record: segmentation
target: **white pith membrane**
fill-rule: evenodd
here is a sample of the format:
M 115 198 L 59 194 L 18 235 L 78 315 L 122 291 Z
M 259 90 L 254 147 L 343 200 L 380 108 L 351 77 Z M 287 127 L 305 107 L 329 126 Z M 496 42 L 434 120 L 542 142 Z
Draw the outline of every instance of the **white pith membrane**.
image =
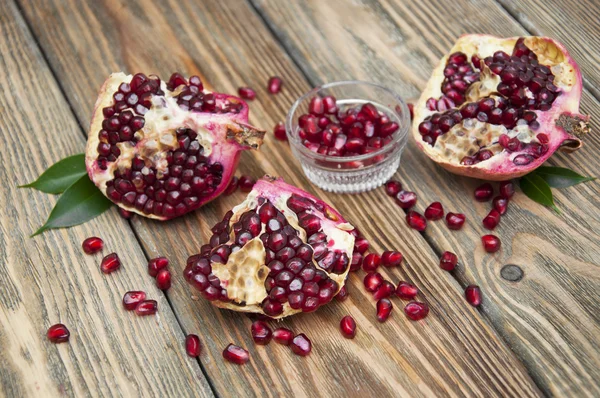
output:
M 131 106 L 124 101 L 116 102 L 122 86 L 133 86 L 133 76 L 119 72 L 110 75 L 101 89 L 93 114 L 86 150 L 86 166 L 90 177 L 103 193 L 122 208 L 151 218 L 168 219 L 195 209 L 219 195 L 225 188 L 237 165 L 241 151 L 259 147 L 265 134 L 247 125 L 248 109 L 244 102 L 236 97 L 199 90 L 200 95 L 211 95 L 216 103 L 216 110 L 207 111 L 200 109 L 192 111 L 181 105 L 179 94 L 193 86 L 181 78 L 186 83 L 169 90 L 162 80 L 148 96 L 147 107 L 142 107 L 141 94 L 137 103 Z M 110 120 L 115 118 L 120 121 L 117 130 L 109 130 Z M 122 105 L 112 118 L 104 113 L 106 109 L 114 109 Z M 144 127 L 135 131 L 131 118 L 135 118 Z M 100 153 L 101 145 L 111 151 L 107 154 Z M 120 118 L 125 114 L 129 114 L 129 121 L 125 122 Z M 169 183 L 172 189 L 167 189 L 164 185 L 171 176 Z M 199 171 L 193 168 L 201 165 L 203 169 Z
M 276 179 L 266 177 L 258 181 L 245 200 L 228 212 L 223 220 L 212 228 L 214 233 L 211 244 L 203 246 L 202 253 L 189 257 L 184 277 L 216 306 L 237 311 L 265 314 L 274 318 L 279 318 L 301 312 L 313 311 L 330 301 L 343 286 L 350 267 L 350 261 L 354 247 L 354 237 L 350 232 L 355 228 L 345 221 L 335 210 L 307 193 Z M 285 245 L 274 251 L 274 242 L 269 239 L 279 233 L 286 234 Z M 243 243 L 239 241 L 238 236 L 254 230 Z M 294 203 L 300 203 L 307 208 L 300 210 Z M 278 279 L 284 273 L 289 276 L 285 279 Z M 288 301 L 288 296 L 293 298 L 294 305 Z M 278 296 L 273 298 L 273 291 L 278 292 Z M 324 294 L 319 302 L 321 290 Z M 311 227 L 306 223 L 309 218 Z
M 504 180 L 523 175 L 542 164 L 555 150 L 564 145 L 576 150 L 582 144 L 576 135 L 587 133 L 587 116 L 578 115 L 579 102 L 581 93 L 581 77 L 578 67 L 561 44 L 543 37 L 508 38 L 504 39 L 486 35 L 465 35 L 460 38 L 434 71 L 414 110 L 413 135 L 419 147 L 433 160 L 452 172 L 490 180 Z M 554 84 L 556 92 L 547 91 L 546 85 L 534 92 L 530 89 L 531 75 L 539 80 L 537 65 L 548 67 L 550 74 L 545 75 L 545 84 Z M 473 117 L 466 106 L 485 98 L 492 99 L 494 115 L 485 108 L 483 119 L 478 119 L 479 106 L 468 108 L 477 110 Z M 521 60 L 494 58 L 495 53 L 502 51 L 511 56 L 516 45 L 522 53 L 523 44 L 533 53 L 527 61 L 527 54 Z M 526 84 L 516 80 L 506 83 L 501 78 L 503 69 L 523 67 L 515 73 L 532 74 L 524 77 Z M 501 92 L 518 91 L 521 87 L 523 91 L 525 104 L 518 105 L 524 98 L 505 96 Z M 513 119 L 503 113 L 513 107 L 517 110 L 523 106 L 524 111 Z M 451 62 L 459 58 L 460 53 L 466 55 L 466 62 L 458 64 Z M 442 116 L 455 117 L 454 121 L 445 120 L 446 126 L 441 125 Z M 543 90 L 545 96 L 550 93 L 550 100 L 544 102 L 540 99 Z M 474 65 L 473 55 L 481 60 L 479 69 Z M 454 86 L 453 79 L 466 80 L 459 85 Z M 446 132 L 437 128 L 451 126 Z M 491 57 L 491 63 L 483 62 L 487 57 Z M 506 142 L 511 139 L 511 145 L 507 149 Z M 459 70 L 454 77 L 451 70 Z M 451 71 L 445 75 L 445 71 L 449 66 Z M 458 101 L 447 101 L 450 97 Z M 513 88 L 508 88 L 512 82 Z

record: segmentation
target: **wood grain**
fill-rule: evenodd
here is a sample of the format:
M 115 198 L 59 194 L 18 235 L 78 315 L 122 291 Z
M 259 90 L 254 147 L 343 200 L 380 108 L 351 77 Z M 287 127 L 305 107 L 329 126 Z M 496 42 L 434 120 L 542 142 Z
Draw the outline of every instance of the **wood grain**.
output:
M 599 347 L 593 343 L 599 332 L 597 291 L 600 285 L 598 232 L 600 228 L 597 200 L 599 185 L 595 182 L 555 192 L 556 202 L 563 212 L 560 216 L 532 202 L 519 193 L 511 203 L 509 212 L 495 232 L 502 239 L 504 247 L 500 254 L 491 257 L 483 252 L 478 238 L 487 231 L 481 227 L 481 220 L 490 209 L 489 203 L 479 204 L 471 199 L 472 191 L 480 182 L 452 175 L 442 170 L 412 148 L 406 153 L 397 176 L 408 189 L 415 190 L 419 196 L 418 210 L 422 210 L 432 201 L 441 200 L 447 210 L 463 212 L 467 215 L 468 225 L 461 233 L 451 233 L 441 222 L 431 223 L 424 235 L 438 254 L 448 249 L 458 253 L 463 266 L 453 276 L 464 286 L 474 283 L 482 287 L 485 299 L 481 310 L 525 363 L 530 373 L 545 393 L 560 396 L 571 395 L 590 396 L 599 395 L 598 373 L 600 358 Z M 314 85 L 334 80 L 359 79 L 385 83 L 407 98 L 413 97 L 423 87 L 429 73 L 457 36 L 466 33 L 492 33 L 503 37 L 526 33 L 503 8 L 492 2 L 410 2 L 392 1 L 349 4 L 343 1 L 288 3 L 258 0 L 253 3 Z M 554 156 L 550 163 L 571 168 L 586 175 L 598 176 L 600 167 L 596 154 L 600 147 L 598 135 L 599 102 L 586 91 L 582 101 L 582 112 L 592 114 L 592 128 L 596 133 L 586 137 L 586 146 L 576 154 Z M 517 264 L 526 274 L 517 284 L 501 278 L 501 269 L 508 264 Z M 326 51 L 318 51 L 312 43 L 327 44 Z M 464 18 L 474 14 L 478 18 Z
M 401 314 L 400 301 L 391 319 L 383 326 L 375 322 L 374 303 L 363 291 L 359 274 L 350 278 L 351 299 L 344 303 L 334 303 L 313 314 L 298 315 L 281 323 L 298 332 L 307 332 L 314 343 L 314 352 L 307 358 L 295 357 L 287 348 L 272 344 L 267 347 L 254 347 L 249 334 L 250 320 L 239 314 L 218 310 L 203 300 L 190 300 L 194 292 L 178 278 L 167 294 L 185 330 L 200 332 L 207 351 L 201 361 L 217 393 L 224 396 L 261 395 L 277 396 L 392 395 L 428 396 L 433 395 L 536 396 L 539 392 L 520 363 L 482 318 L 463 301 L 459 284 L 437 270 L 435 253 L 424 239 L 405 225 L 401 211 L 387 199 L 381 190 L 358 196 L 325 194 L 309 185 L 296 164 L 289 161 L 289 148 L 269 138 L 259 154 L 245 154 L 240 171 L 256 176 L 266 173 L 282 175 L 288 181 L 316 193 L 336 206 L 370 236 L 375 249 L 400 247 L 408 260 L 405 269 L 386 272 L 394 282 L 408 278 L 419 285 L 433 311 L 426 322 L 412 323 Z M 74 3 L 25 2 L 23 9 L 81 123 L 85 126 L 98 87 L 109 72 L 120 69 L 158 73 L 164 77 L 176 69 L 188 74 L 198 73 L 218 89 L 233 92 L 238 86 L 247 85 L 257 88 L 259 100 L 252 103 L 252 121 L 268 129 L 284 116 L 292 101 L 311 87 L 250 6 L 244 2 L 142 2 L 128 2 L 127 6 L 113 1 L 97 2 L 87 7 L 76 7 Z M 206 239 L 209 227 L 229 208 L 244 197 L 240 193 L 221 199 L 182 219 L 161 223 L 136 218 L 132 224 L 149 255 L 168 255 L 179 275 L 187 256 L 195 252 Z M 247 366 L 239 367 L 224 363 L 220 357 L 223 347 L 232 341 L 250 349 L 252 360 Z M 338 320 L 349 312 L 359 323 L 359 334 L 353 342 L 340 338 Z M 280 74 L 286 80 L 283 93 L 268 97 L 264 88 L 269 75 Z M 95 35 L 78 34 L 79 26 L 89 26 Z M 86 49 L 86 60 L 79 62 L 78 49 Z M 312 50 L 325 53 L 328 49 L 323 47 Z
M 12 2 L 0 2 L 0 141 L 1 150 L 0 231 L 0 397 L 77 396 L 160 396 L 168 392 L 176 396 L 214 396 L 196 360 L 187 357 L 183 345 L 184 335 L 165 297 L 145 274 L 146 259 L 127 222 L 119 217 L 114 209 L 84 225 L 64 230 L 50 231 L 34 238 L 28 236 L 44 222 L 57 198 L 33 190 L 17 189 L 17 185 L 32 181 L 46 168 L 63 157 L 82 151 L 85 143 L 81 131 L 21 15 Z M 99 264 L 102 255 L 86 256 L 81 249 L 81 241 L 96 233 L 106 242 L 103 254 L 118 251 L 123 264 L 120 270 L 108 276 L 100 273 Z M 159 303 L 158 316 L 142 318 L 123 310 L 121 300 L 124 292 L 140 288 Z M 46 328 L 60 322 L 66 324 L 71 333 L 70 342 L 56 345 L 46 339 Z

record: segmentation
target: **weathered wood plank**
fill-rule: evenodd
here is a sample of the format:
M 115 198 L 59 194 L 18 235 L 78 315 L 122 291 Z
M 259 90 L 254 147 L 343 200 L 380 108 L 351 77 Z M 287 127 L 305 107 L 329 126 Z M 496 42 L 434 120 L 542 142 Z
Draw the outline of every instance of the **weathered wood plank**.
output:
M 178 277 L 168 295 L 185 329 L 199 331 L 207 349 L 201 360 L 218 394 L 230 396 L 245 395 L 413 395 L 503 395 L 522 396 L 537 395 L 538 391 L 521 365 L 487 325 L 463 300 L 457 282 L 437 272 L 435 254 L 421 236 L 397 221 L 402 214 L 380 191 L 358 196 L 332 195 L 317 191 L 319 195 L 337 206 L 371 236 L 376 249 L 396 247 L 403 249 L 408 260 L 406 271 L 394 270 L 388 273 L 394 282 L 408 278 L 421 286 L 433 311 L 426 322 L 413 323 L 406 320 L 399 308 L 385 325 L 376 324 L 373 301 L 366 296 L 359 275 L 350 278 L 351 299 L 344 303 L 335 303 L 313 314 L 296 316 L 281 323 L 309 334 L 314 344 L 313 354 L 307 358 L 297 358 L 286 348 L 273 344 L 267 347 L 254 347 L 249 334 L 250 322 L 245 316 L 215 309 L 206 302 L 189 300 L 193 292 Z M 24 9 L 82 124 L 87 123 L 97 88 L 108 73 L 120 69 L 158 73 L 164 77 L 176 69 L 189 74 L 198 72 L 216 88 L 232 92 L 239 86 L 247 84 L 259 90 L 259 100 L 251 104 L 254 122 L 268 129 L 283 117 L 294 99 L 310 87 L 250 7 L 245 2 L 142 2 L 128 2 L 126 8 L 108 1 L 95 4 L 92 9 L 75 7 L 67 2 L 58 5 L 38 2 L 24 2 Z M 229 208 L 244 196 L 240 193 L 221 199 L 182 219 L 161 223 L 136 218 L 133 223 L 148 252 L 170 256 L 178 276 L 188 255 L 196 251 L 207 236 L 208 228 Z M 241 172 L 257 176 L 266 172 L 284 176 L 286 180 L 313 191 L 295 164 L 288 161 L 291 155 L 287 146 L 268 138 L 261 153 L 244 155 Z M 225 364 L 220 357 L 223 347 L 232 341 L 249 348 L 252 358 L 250 364 L 240 367 Z M 359 323 L 360 333 L 353 342 L 341 338 L 338 329 L 339 318 L 351 313 Z M 263 88 L 271 74 L 283 75 L 286 89 L 278 96 L 268 96 Z M 95 27 L 94 45 L 89 35 L 75 35 L 77 25 Z M 79 63 L 77 53 L 66 49 L 92 48 L 84 64 Z
M 451 175 L 420 155 L 412 145 L 405 155 L 397 176 L 408 189 L 414 190 L 420 195 L 417 210 L 422 210 L 432 201 L 440 199 L 447 209 L 467 214 L 468 226 L 461 233 L 451 233 L 441 222 L 431 223 L 425 234 L 438 254 L 448 249 L 458 253 L 464 266 L 454 275 L 463 286 L 474 283 L 482 287 L 485 297 L 482 311 L 525 363 L 530 373 L 546 393 L 558 395 L 599 395 L 598 371 L 600 352 L 593 342 L 599 331 L 598 302 L 593 298 L 600 285 L 598 233 L 600 229 L 600 215 L 597 210 L 598 183 L 591 183 L 555 192 L 556 201 L 563 212 L 560 217 L 518 194 L 512 202 L 508 213 L 495 233 L 503 240 L 504 248 L 498 256 L 485 255 L 478 238 L 487 231 L 481 227 L 481 220 L 490 209 L 489 203 L 479 204 L 471 200 L 472 191 L 480 182 Z M 314 85 L 334 80 L 357 79 L 382 82 L 408 98 L 415 97 L 440 57 L 450 48 L 455 38 L 464 33 L 491 33 L 502 36 L 512 36 L 526 33 L 503 9 L 493 2 L 408 2 L 392 1 L 349 4 L 341 1 L 299 3 L 256 0 L 255 5 Z M 550 163 L 568 167 L 587 175 L 599 175 L 600 168 L 596 154 L 600 146 L 598 131 L 599 104 L 588 92 L 584 92 L 582 107 L 584 113 L 592 113 L 594 135 L 586 136 L 586 146 L 575 155 L 556 155 Z M 525 271 L 522 282 L 514 283 L 499 277 L 506 264 L 516 264 Z M 320 45 L 326 45 L 326 51 L 317 50 Z M 475 14 L 478 18 L 464 18 Z
M 82 151 L 85 143 L 80 129 L 22 17 L 12 1 L 0 2 L 0 145 L 2 149 L 0 175 L 2 186 L 0 193 L 0 347 L 2 362 L 0 369 L 0 395 L 6 397 L 49 396 L 162 396 L 169 394 L 180 396 L 212 396 L 212 392 L 196 360 L 187 357 L 183 345 L 184 335 L 165 297 L 146 275 L 144 254 L 129 226 L 113 209 L 89 223 L 66 230 L 50 231 L 34 238 L 28 236 L 46 219 L 57 197 L 16 187 L 34 180 L 46 167 L 65 156 Z M 123 262 L 122 269 L 108 276 L 101 273 L 99 267 L 101 255 L 86 256 L 81 249 L 81 241 L 96 233 L 105 240 L 104 254 L 117 251 Z M 121 300 L 124 292 L 141 288 L 160 303 L 158 316 L 142 318 L 123 310 Z M 71 331 L 70 342 L 58 345 L 51 344 L 46 337 L 47 327 L 59 322 L 65 323 Z

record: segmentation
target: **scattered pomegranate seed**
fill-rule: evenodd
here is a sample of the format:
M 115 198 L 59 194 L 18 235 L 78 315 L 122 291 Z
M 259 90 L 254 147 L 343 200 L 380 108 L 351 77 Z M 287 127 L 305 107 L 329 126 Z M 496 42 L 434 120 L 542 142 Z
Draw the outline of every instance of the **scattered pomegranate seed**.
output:
M 246 175 L 242 175 L 239 179 L 238 185 L 240 190 L 243 192 L 250 192 L 257 181 L 255 179 L 251 177 Z
M 440 266 L 443 270 L 450 271 L 454 270 L 457 264 L 458 260 L 458 259 L 457 255 L 451 252 L 447 251 L 445 251 L 442 255 L 440 259 Z
M 306 335 L 302 333 L 294 337 L 291 343 L 291 347 L 293 352 L 297 355 L 301 356 L 305 356 L 309 355 L 312 349 L 312 345 L 310 339 Z
M 47 336 L 50 341 L 55 344 L 69 341 L 70 333 L 65 324 L 56 324 L 52 326 L 47 330 Z
M 384 281 L 374 294 L 373 296 L 375 300 L 380 300 L 380 299 L 389 297 L 393 294 L 394 294 L 396 287 L 391 282 L 387 281 Z
M 465 297 L 468 303 L 475 307 L 480 305 L 481 303 L 481 292 L 479 287 L 475 285 L 469 285 L 465 290 Z
M 411 103 L 407 103 L 408 108 L 410 113 L 410 120 L 413 121 L 414 117 L 414 105 Z
M 417 197 L 415 193 L 410 191 L 400 191 L 395 197 L 397 205 L 404 209 L 408 209 L 412 207 L 416 204 L 417 200 Z
M 133 212 L 123 209 L 119 207 L 118 208 L 118 212 L 122 218 L 126 219 L 130 219 L 132 217 L 133 213 Z
M 234 176 L 233 176 L 228 185 L 225 191 L 224 190 L 224 195 L 230 195 L 234 193 L 237 190 L 239 181 L 238 177 Z
M 369 243 L 367 239 L 361 236 L 357 238 L 356 239 L 354 245 L 356 250 L 361 254 L 364 254 L 369 248 Z
M 344 337 L 349 338 L 347 339 L 352 339 L 355 337 L 356 333 L 356 324 L 354 320 L 350 315 L 343 317 L 340 323 L 340 329 Z
M 268 91 L 273 94 L 276 94 L 280 92 L 281 88 L 281 87 L 283 83 L 281 78 L 276 76 L 270 77 L 270 78 L 268 82 Z
M 85 253 L 90 254 L 94 254 L 102 250 L 104 245 L 104 243 L 102 239 L 97 237 L 92 237 L 85 239 L 82 244 L 82 247 Z
M 159 289 L 165 291 L 163 290 L 168 290 L 171 286 L 171 274 L 168 270 L 164 269 L 159 271 L 156 277 L 156 284 Z
M 481 239 L 485 250 L 486 252 L 491 253 L 497 252 L 500 248 L 501 246 L 501 242 L 499 238 L 497 236 L 493 235 L 484 235 Z
M 115 253 L 111 253 L 103 258 L 101 262 L 101 271 L 106 274 L 108 274 L 117 270 L 120 266 L 121 265 L 120 260 L 117 254 Z
M 409 211 L 406 215 L 406 220 L 408 225 L 412 228 L 416 230 L 421 232 L 425 230 L 427 225 L 426 220 L 422 215 L 415 211 Z
M 499 184 L 499 192 L 501 197 L 505 199 L 509 199 L 514 195 L 515 191 L 514 184 L 510 181 L 504 181 Z
M 252 89 L 249 87 L 241 87 L 238 89 L 238 93 L 243 99 L 250 100 L 254 100 L 256 97 L 256 92 Z
M 287 138 L 285 126 L 283 122 L 278 122 L 275 127 L 274 130 L 274 135 L 276 139 L 284 141 L 287 141 Z
M 391 180 L 385 183 L 385 189 L 388 196 L 395 197 L 401 190 L 402 192 L 402 186 L 400 182 L 392 180 Z
M 122 301 L 125 309 L 129 311 L 134 310 L 138 304 L 146 299 L 146 293 L 142 291 L 129 291 L 125 293 Z
M 378 255 L 374 253 L 368 253 L 363 260 L 362 267 L 365 272 L 371 272 L 376 270 L 379 266 L 381 262 L 381 257 Z
M 449 229 L 453 230 L 457 230 L 461 229 L 464 223 L 466 218 L 464 214 L 459 213 L 455 213 L 449 212 L 446 216 L 446 223 Z
M 493 209 L 491 209 L 487 216 L 483 219 L 483 223 L 484 227 L 490 230 L 492 230 L 496 228 L 500 221 L 500 214 L 497 210 Z
M 396 251 L 384 251 L 381 257 L 381 264 L 387 267 L 394 267 L 400 265 L 403 260 L 403 256 L 400 252 Z
M 360 268 L 363 263 L 363 256 L 359 252 L 355 251 L 352 256 L 350 271 L 354 272 L 360 269 Z
M 413 301 L 409 303 L 405 306 L 404 311 L 407 317 L 412 320 L 415 321 L 421 320 L 427 316 L 429 312 L 429 306 L 425 303 Z
M 474 194 L 475 199 L 480 202 L 485 202 L 491 199 L 494 193 L 492 185 L 489 183 L 484 183 L 475 189 Z
M 393 308 L 392 302 L 387 298 L 383 298 L 378 301 L 376 305 L 377 309 L 377 318 L 379 322 L 384 322 L 388 319 L 391 312 Z
M 247 363 L 249 360 L 249 352 L 242 348 L 233 344 L 229 344 L 224 350 L 222 356 L 228 361 L 239 365 Z
M 411 300 L 415 298 L 418 293 L 418 289 L 413 285 L 405 281 L 400 281 L 396 289 L 396 296 L 403 300 Z
M 273 340 L 278 343 L 286 346 L 290 345 L 294 337 L 294 335 L 292 331 L 286 328 L 278 328 L 273 331 Z
M 364 282 L 365 289 L 369 292 L 374 292 L 380 287 L 384 280 L 380 273 L 373 272 L 369 272 L 365 277 L 363 282 Z
M 504 215 L 506 213 L 508 204 L 508 199 L 506 199 L 500 196 L 498 196 L 493 199 L 493 206 L 495 210 L 499 212 L 500 215 Z
M 345 301 L 348 297 L 348 294 L 346 286 L 342 287 L 336 296 L 335 296 L 337 300 L 341 302 Z
M 135 309 L 136 315 L 142 316 L 151 315 L 155 314 L 157 311 L 157 301 L 155 300 L 146 300 L 141 302 L 137 305 Z
M 190 334 L 186 336 L 185 347 L 186 345 L 186 352 L 188 356 L 193 357 L 199 357 L 201 353 L 201 344 L 200 340 L 198 336 L 194 334 Z
M 155 277 L 156 277 L 159 271 L 165 268 L 169 265 L 169 260 L 165 257 L 157 257 L 159 258 L 154 258 L 149 261 L 148 266 L 148 272 L 150 276 Z
M 263 321 L 257 320 L 252 323 L 251 330 L 252 336 L 255 343 L 261 345 L 266 345 L 272 340 L 273 334 L 271 330 L 267 324 Z
M 426 219 L 431 220 L 438 220 L 444 217 L 444 210 L 442 204 L 439 202 L 432 202 L 426 209 L 424 213 Z

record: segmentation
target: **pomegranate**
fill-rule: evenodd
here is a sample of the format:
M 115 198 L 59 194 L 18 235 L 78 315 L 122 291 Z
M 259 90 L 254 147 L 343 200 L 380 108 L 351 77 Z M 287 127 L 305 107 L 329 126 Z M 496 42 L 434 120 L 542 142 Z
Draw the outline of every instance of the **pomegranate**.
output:
M 410 210 L 406 215 L 406 220 L 408 225 L 412 228 L 416 230 L 421 232 L 425 230 L 427 226 L 426 218 L 418 212 Z
M 309 338 L 304 334 L 302 333 L 294 337 L 290 345 L 293 352 L 297 355 L 301 356 L 305 356 L 309 355 L 312 349 L 312 344 Z
M 200 340 L 198 336 L 194 334 L 190 334 L 186 336 L 185 345 L 186 349 L 186 353 L 191 357 L 199 357 L 201 353 L 201 344 Z
M 487 35 L 473 34 L 460 37 L 448 55 L 443 57 L 414 108 L 413 135 L 419 148 L 435 162 L 454 173 L 487 180 L 505 180 L 525 175 L 541 165 L 559 148 L 574 150 L 581 146 L 580 137 L 589 131 L 588 125 L 589 117 L 578 113 L 582 87 L 582 80 L 579 68 L 562 44 L 547 37 L 516 37 L 503 39 Z
M 82 248 L 86 254 L 94 254 L 102 250 L 104 245 L 104 243 L 102 239 L 97 237 L 92 237 L 85 239 L 82 243 Z
M 510 181 L 502 181 L 504 182 L 500 182 L 499 187 L 500 196 L 505 199 L 509 199 L 514 195 L 515 191 L 514 184 Z
M 242 348 L 233 344 L 229 344 L 224 350 L 222 356 L 228 361 L 239 365 L 247 363 L 249 360 L 249 352 Z
M 362 263 L 362 267 L 365 272 L 371 272 L 376 271 L 377 267 L 378 268 L 381 263 L 381 257 L 378 255 L 374 253 L 370 253 L 365 256 L 363 261 Z
M 496 227 L 499 223 L 501 214 L 495 209 L 491 209 L 487 216 L 484 218 L 482 222 L 485 228 L 491 230 L 495 229 Z
M 101 271 L 106 274 L 112 273 L 113 272 L 119 269 L 121 264 L 120 259 L 116 253 L 111 253 L 104 257 L 101 262 Z
M 405 315 L 410 319 L 414 321 L 420 320 L 426 317 L 429 312 L 429 308 L 427 304 L 420 302 L 412 301 L 407 304 L 404 309 Z
M 481 303 L 481 292 L 479 286 L 474 285 L 470 285 L 466 287 L 465 292 L 465 297 L 468 303 L 475 307 L 480 305 Z
M 157 301 L 155 300 L 146 300 L 139 302 L 135 309 L 135 311 L 136 315 L 140 316 L 153 315 L 157 312 Z
M 269 326 L 263 321 L 257 320 L 252 323 L 251 328 L 251 332 L 253 339 L 256 344 L 262 345 L 266 345 L 272 340 L 273 334 Z
M 165 269 L 161 269 L 158 273 L 156 277 L 156 286 L 161 290 L 168 290 L 171 286 L 171 272 Z
M 276 139 L 284 141 L 287 141 L 287 136 L 285 126 L 283 122 L 278 122 L 274 128 L 274 135 Z
M 376 306 L 377 312 L 376 311 L 378 321 L 381 322 L 385 322 L 389 317 L 393 308 L 392 302 L 387 298 L 382 298 L 377 302 Z
M 368 292 L 373 292 L 377 291 L 382 284 L 384 280 L 381 274 L 376 272 L 370 272 L 365 276 L 364 280 L 364 284 L 365 288 Z
M 234 193 L 237 190 L 239 181 L 238 177 L 234 176 L 233 176 L 230 181 L 226 189 L 223 194 L 226 195 L 230 195 Z
M 417 197 L 415 193 L 410 191 L 400 191 L 395 197 L 396 202 L 398 206 L 399 206 L 403 209 L 409 209 L 415 205 L 417 201 Z
M 142 291 L 129 291 L 125 293 L 122 301 L 125 309 L 129 311 L 135 310 L 138 304 L 146 299 L 146 293 Z
M 281 89 L 283 82 L 281 78 L 277 76 L 274 76 L 269 79 L 267 88 L 270 93 L 275 94 L 279 93 Z
M 106 196 L 124 210 L 160 220 L 170 219 L 196 209 L 220 195 L 226 188 L 237 166 L 241 150 L 256 149 L 261 145 L 264 133 L 248 125 L 248 107 L 241 99 L 224 94 L 205 91 L 199 78 L 193 75 L 188 81 L 177 73 L 172 75 L 168 82 L 161 82 L 158 77 L 139 73 L 133 76 L 115 72 L 103 84 L 93 113 L 86 151 L 86 166 L 90 178 Z
M 405 281 L 400 281 L 396 289 L 396 296 L 403 300 L 411 300 L 415 298 L 418 293 L 418 291 L 417 287 Z
M 301 312 L 310 312 L 327 303 L 338 293 L 343 286 L 350 267 L 354 244 L 353 226 L 346 222 L 340 214 L 328 205 L 309 194 L 284 182 L 267 176 L 258 181 L 245 200 L 230 211 L 212 229 L 213 234 L 208 245 L 203 246 L 201 253 L 190 257 L 184 272 L 185 279 L 216 306 L 237 311 L 257 313 L 279 318 Z
M 289 346 L 291 343 L 294 337 L 294 335 L 292 331 L 286 328 L 279 328 L 273 331 L 273 340 L 278 343 L 284 345 Z
M 148 264 L 148 272 L 150 276 L 155 277 L 156 277 L 160 270 L 161 270 L 165 268 L 169 265 L 169 260 L 165 257 L 159 257 L 157 258 L 151 259 Z
M 349 339 L 353 339 L 355 337 L 356 333 L 356 323 L 354 319 L 350 316 L 349 315 L 344 317 L 343 317 L 341 321 L 340 322 L 340 329 L 342 333 L 343 336 Z
M 355 251 L 352 256 L 351 262 L 350 271 L 353 272 L 357 271 L 362 266 L 363 262 L 363 257 L 361 253 Z
M 252 88 L 248 87 L 240 87 L 238 90 L 238 95 L 239 93 L 240 97 L 248 100 L 254 100 L 256 97 L 256 93 Z
M 426 209 L 424 213 L 425 218 L 429 220 L 438 220 L 444 217 L 444 210 L 442 204 L 439 202 L 432 202 Z
M 450 271 L 454 270 L 458 262 L 458 258 L 457 255 L 451 252 L 447 251 L 445 251 L 442 255 L 440 259 L 440 266 L 443 270 Z
M 464 224 L 466 218 L 464 214 L 460 213 L 455 213 L 449 212 L 446 216 L 446 223 L 449 229 L 453 230 L 457 230 L 461 229 Z
M 389 181 L 385 183 L 385 188 L 387 195 L 391 196 L 392 197 L 396 197 L 402 190 L 402 186 L 400 182 L 392 180 Z
M 482 243 L 486 252 L 491 253 L 497 252 L 500 248 L 501 246 L 501 242 L 499 238 L 497 236 L 489 234 L 490 235 L 485 235 L 481 237 Z
M 70 336 L 70 332 L 64 324 L 56 324 L 52 326 L 47 330 L 47 338 L 53 343 L 58 343 L 67 342 Z
M 506 199 L 500 196 L 496 196 L 492 201 L 494 209 L 501 215 L 503 215 L 506 213 L 508 204 L 508 199 Z
M 392 267 L 399 266 L 402 261 L 403 261 L 403 254 L 397 251 L 384 251 L 381 256 L 381 263 L 386 267 Z
M 344 287 L 342 287 L 336 296 L 337 301 L 343 302 L 344 301 L 348 298 L 349 294 L 345 285 Z
M 480 202 L 484 202 L 489 201 L 492 197 L 494 193 L 492 185 L 489 183 L 484 183 L 475 189 L 474 194 L 475 199 Z
M 386 280 L 384 280 L 380 287 L 377 290 L 373 295 L 373 296 L 375 300 L 379 300 L 383 298 L 387 298 L 391 296 L 395 293 L 396 287 L 390 282 Z
M 241 191 L 246 193 L 251 191 L 253 187 L 256 183 L 255 179 L 251 177 L 246 175 L 242 175 L 239 179 L 238 182 L 238 186 Z

